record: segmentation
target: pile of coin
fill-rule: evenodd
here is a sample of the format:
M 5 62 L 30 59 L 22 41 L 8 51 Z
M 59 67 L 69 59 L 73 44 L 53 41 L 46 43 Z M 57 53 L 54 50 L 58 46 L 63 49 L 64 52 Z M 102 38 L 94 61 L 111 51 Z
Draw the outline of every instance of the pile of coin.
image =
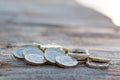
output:
M 78 65 L 79 64 L 83 63 L 87 65 L 88 67 L 95 68 L 108 68 L 109 66 L 109 64 L 110 60 L 106 58 L 95 57 L 90 55 L 88 50 L 82 49 L 70 49 L 70 50 L 61 46 L 57 45 L 43 45 L 37 44 L 35 45 L 26 45 L 19 47 L 15 48 L 13 51 L 13 56 L 16 58 L 24 60 L 27 63 L 33 65 L 40 65 L 44 64 L 48 62 L 52 64 L 56 64 L 61 67 L 73 67 Z

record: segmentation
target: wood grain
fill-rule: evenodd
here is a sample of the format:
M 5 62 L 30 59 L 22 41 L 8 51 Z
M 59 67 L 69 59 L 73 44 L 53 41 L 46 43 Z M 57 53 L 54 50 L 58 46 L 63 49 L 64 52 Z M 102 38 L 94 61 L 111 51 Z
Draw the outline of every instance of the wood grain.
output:
M 106 80 L 119 80 L 120 76 L 120 48 L 119 50 L 120 44 L 120 35 L 119 28 L 113 25 L 110 20 L 106 17 L 90 9 L 83 7 L 79 5 L 73 0 L 50 0 L 52 1 L 46 0 L 18 0 L 0 0 L 0 60 L 3 61 L 3 67 L 0 67 L 0 80 L 54 80 Z M 24 61 L 16 59 L 12 56 L 12 51 L 11 49 L 7 49 L 7 47 L 15 46 L 15 44 L 22 44 L 31 43 L 34 42 L 38 42 L 42 44 L 52 44 L 54 43 L 62 45 L 69 48 L 78 48 L 89 49 L 91 54 L 95 56 L 109 58 L 111 59 L 110 66 L 108 69 L 95 69 L 89 68 L 84 65 L 78 65 L 77 67 L 73 68 L 65 68 L 67 69 L 60 68 L 55 65 L 49 65 L 35 66 L 27 65 Z

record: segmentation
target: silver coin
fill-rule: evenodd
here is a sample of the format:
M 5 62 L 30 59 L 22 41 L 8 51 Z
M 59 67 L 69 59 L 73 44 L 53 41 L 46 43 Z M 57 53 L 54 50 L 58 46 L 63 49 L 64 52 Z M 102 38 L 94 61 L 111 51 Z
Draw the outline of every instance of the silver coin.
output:
M 39 54 L 43 56 L 44 54 L 41 50 L 36 47 L 28 47 L 23 51 L 23 55 L 30 54 Z
M 44 64 L 46 62 L 46 58 L 45 60 L 44 56 L 37 54 L 27 54 L 24 56 L 27 63 L 34 65 Z
M 77 65 L 78 63 L 78 61 L 76 59 L 66 55 L 62 56 L 57 56 L 56 59 L 57 64 L 61 67 L 73 67 Z
M 13 56 L 17 58 L 22 59 L 24 58 L 23 53 L 23 51 L 26 49 L 23 47 L 18 47 L 20 48 L 15 48 L 13 52 Z
M 49 52 L 49 50 L 45 51 L 45 57 L 48 61 L 52 63 L 56 63 L 55 59 L 56 57 L 61 55 L 65 55 L 65 53 L 63 51 L 55 49 L 51 50 L 51 48 Z

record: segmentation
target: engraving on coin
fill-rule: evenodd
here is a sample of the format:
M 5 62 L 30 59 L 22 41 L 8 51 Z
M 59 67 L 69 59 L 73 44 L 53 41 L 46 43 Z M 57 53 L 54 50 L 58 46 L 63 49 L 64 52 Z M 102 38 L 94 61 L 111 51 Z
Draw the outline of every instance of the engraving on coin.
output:
M 64 56 L 57 56 L 56 59 L 57 64 L 61 67 L 73 67 L 77 65 L 78 63 L 78 61 L 76 59 L 66 55 L 62 55 Z
M 37 54 L 27 54 L 23 57 L 25 57 L 26 62 L 30 64 L 37 65 L 45 63 L 46 61 L 44 57 L 44 56 Z

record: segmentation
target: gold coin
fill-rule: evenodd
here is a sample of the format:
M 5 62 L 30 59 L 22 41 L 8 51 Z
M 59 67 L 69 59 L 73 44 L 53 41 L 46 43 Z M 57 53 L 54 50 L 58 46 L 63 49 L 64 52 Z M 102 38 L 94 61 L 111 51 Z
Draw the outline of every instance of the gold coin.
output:
M 97 68 L 104 69 L 109 67 L 109 63 L 97 62 L 95 62 L 91 60 L 88 58 L 86 64 L 87 66 L 93 68 Z
M 73 67 L 77 65 L 78 63 L 78 61 L 76 59 L 66 55 L 61 55 L 63 56 L 58 56 L 56 57 L 56 61 L 58 65 L 58 66 L 63 67 Z
M 90 56 L 89 58 L 93 61 L 99 62 L 103 62 L 107 63 L 110 62 L 110 59 L 106 58 L 96 57 Z

